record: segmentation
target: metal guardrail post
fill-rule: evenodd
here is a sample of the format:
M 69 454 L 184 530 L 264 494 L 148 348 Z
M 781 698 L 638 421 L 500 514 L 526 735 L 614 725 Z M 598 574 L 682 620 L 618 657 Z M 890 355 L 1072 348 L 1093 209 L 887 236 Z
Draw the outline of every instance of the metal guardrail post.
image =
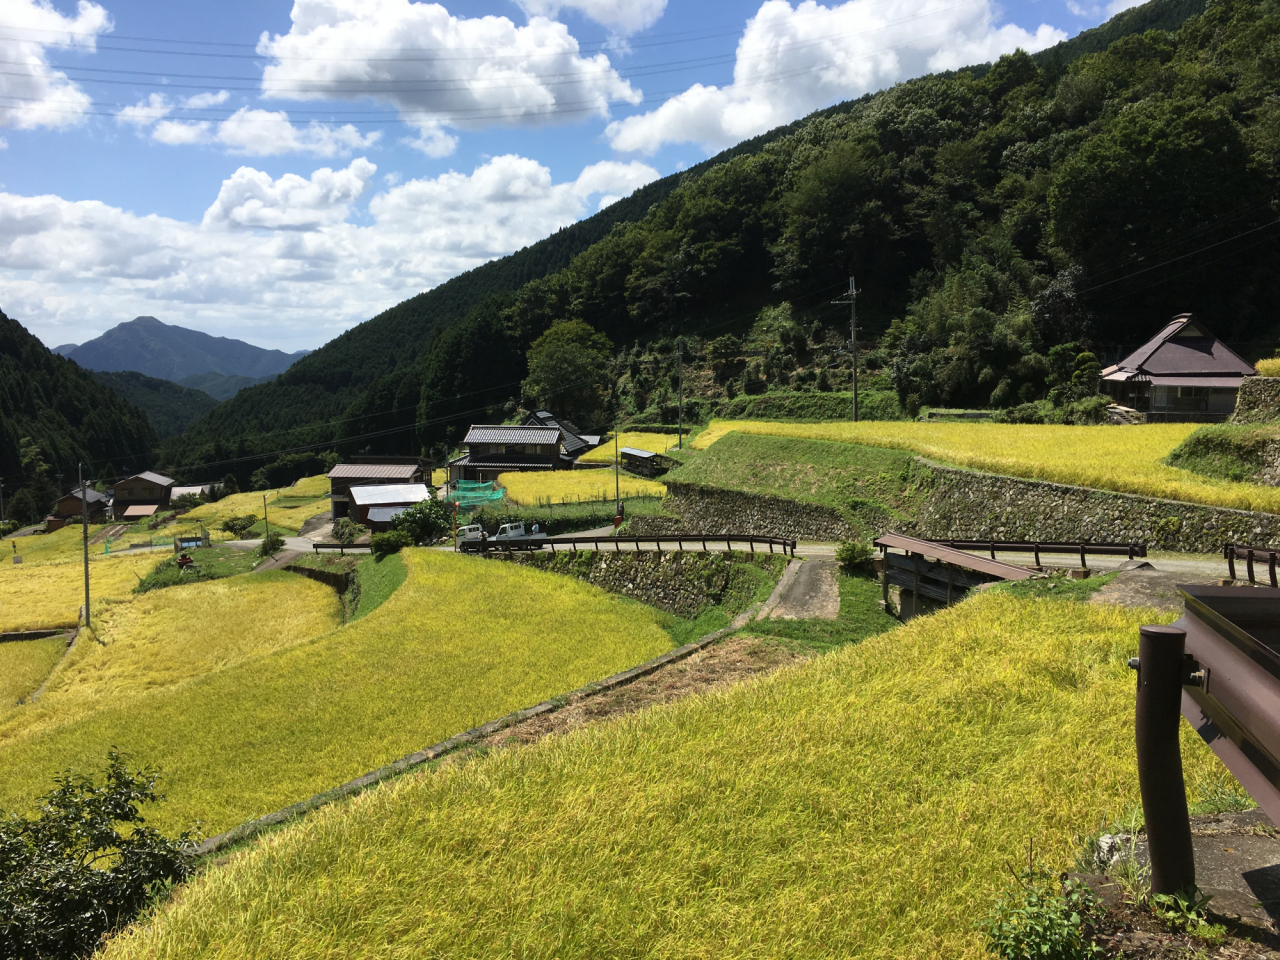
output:
M 1136 744 L 1138 773 L 1150 855 L 1152 892 L 1159 894 L 1171 894 L 1195 888 L 1195 867 L 1179 741 L 1182 692 L 1186 671 L 1185 647 L 1186 631 L 1174 626 L 1150 625 L 1140 627 L 1136 705 Z

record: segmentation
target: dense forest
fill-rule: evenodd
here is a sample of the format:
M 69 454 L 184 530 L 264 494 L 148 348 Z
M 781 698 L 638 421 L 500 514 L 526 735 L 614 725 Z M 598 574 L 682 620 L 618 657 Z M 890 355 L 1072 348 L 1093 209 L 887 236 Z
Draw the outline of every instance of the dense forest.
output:
M 607 416 L 634 416 L 652 402 L 643 365 L 683 336 L 690 340 L 691 359 L 729 372 L 713 378 L 723 393 L 819 384 L 848 362 L 839 349 L 849 310 L 832 304 L 858 275 L 860 323 L 876 344 L 865 362 L 902 403 L 1009 407 L 1045 396 L 1054 382 L 1052 348 L 1070 344 L 1104 355 L 1147 338 L 1174 314 L 1193 311 L 1226 341 L 1260 346 L 1274 337 L 1280 281 L 1277 215 L 1280 150 L 1280 11 L 1272 1 L 1218 0 L 1174 30 L 1129 31 L 1100 52 L 1077 54 L 1109 36 L 1188 12 L 1190 7 L 1153 3 L 1074 41 L 1075 50 L 1006 56 L 994 65 L 921 78 L 821 113 L 715 158 L 700 169 L 654 184 L 603 214 L 421 295 L 334 340 L 271 384 L 245 391 L 198 422 L 164 450 L 170 464 L 190 466 L 316 443 L 395 452 L 439 449 L 472 419 L 500 414 L 520 398 L 527 350 L 555 321 L 580 320 L 607 336 L 617 350 L 619 385 Z
M 42 516 L 59 488 L 64 492 L 76 483 L 78 462 L 86 462 L 86 479 L 92 480 L 150 466 L 157 438 L 145 414 L 71 361 L 54 354 L 20 324 L 0 312 L 0 482 L 4 483 L 7 516 L 25 521 Z
M 116 372 L 91 371 L 93 378 L 144 412 L 157 435 L 161 439 L 179 434 L 188 424 L 217 406 L 218 400 L 206 393 L 167 380 L 149 376 L 132 370 Z

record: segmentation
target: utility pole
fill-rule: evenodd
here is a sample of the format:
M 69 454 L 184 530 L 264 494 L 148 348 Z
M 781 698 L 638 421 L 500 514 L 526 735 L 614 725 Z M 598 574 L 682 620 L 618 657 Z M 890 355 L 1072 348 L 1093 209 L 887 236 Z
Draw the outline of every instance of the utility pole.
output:
M 264 540 L 270 536 L 267 508 L 267 495 L 263 494 L 264 508 Z
M 83 563 L 84 571 L 84 618 L 86 627 L 90 627 L 90 590 L 89 567 L 89 541 L 87 495 L 86 487 L 83 477 L 83 463 L 79 463 L 78 468 L 78 475 L 82 504 Z
M 858 354 L 857 331 L 856 300 L 857 292 L 854 275 L 849 276 L 849 290 L 846 296 L 830 302 L 834 304 L 849 303 L 851 310 L 851 336 L 849 344 L 852 356 L 853 421 L 857 422 L 859 418 L 858 407 Z
M 4 483 L 0 479 L 0 525 L 2 525 L 5 521 L 4 501 L 3 496 Z
M 684 337 L 677 338 L 679 393 L 678 447 L 682 450 L 683 446 L 683 355 L 685 343 Z
M 615 436 L 615 491 L 616 509 L 620 510 L 621 505 L 620 494 L 619 460 L 618 431 L 616 425 L 614 430 Z

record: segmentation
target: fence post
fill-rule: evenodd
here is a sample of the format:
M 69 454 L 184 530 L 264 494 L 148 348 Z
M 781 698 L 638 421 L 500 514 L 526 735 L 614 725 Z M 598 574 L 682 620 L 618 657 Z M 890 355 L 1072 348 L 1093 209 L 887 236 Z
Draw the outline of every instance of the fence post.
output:
M 1174 626 L 1149 625 L 1140 627 L 1135 728 L 1138 774 L 1149 848 L 1152 892 L 1159 894 L 1171 894 L 1195 889 L 1194 857 L 1179 742 L 1182 689 L 1185 669 L 1185 631 Z
M 1252 549 L 1248 549 L 1246 555 L 1247 574 L 1250 584 L 1255 584 L 1254 559 L 1254 552 Z
M 1234 581 L 1236 579 L 1235 560 L 1235 553 L 1233 545 L 1228 544 L 1224 549 L 1224 553 L 1228 562 L 1229 574 L 1230 579 Z

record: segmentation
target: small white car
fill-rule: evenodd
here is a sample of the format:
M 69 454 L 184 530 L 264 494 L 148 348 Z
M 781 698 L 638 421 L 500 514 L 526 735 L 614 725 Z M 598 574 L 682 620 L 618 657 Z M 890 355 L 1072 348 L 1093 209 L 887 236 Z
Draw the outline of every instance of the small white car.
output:
M 458 528 L 457 535 L 456 544 L 460 546 L 466 541 L 473 541 L 480 540 L 484 529 L 478 523 L 464 526 Z

